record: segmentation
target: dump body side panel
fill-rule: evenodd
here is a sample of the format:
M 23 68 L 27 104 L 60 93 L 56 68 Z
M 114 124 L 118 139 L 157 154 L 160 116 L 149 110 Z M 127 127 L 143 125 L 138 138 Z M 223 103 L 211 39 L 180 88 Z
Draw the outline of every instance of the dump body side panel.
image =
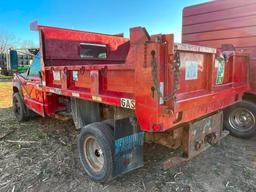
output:
M 142 131 L 161 132 L 204 116 L 228 106 L 240 100 L 242 95 L 248 88 L 248 83 L 242 79 L 241 75 L 246 76 L 246 71 L 239 72 L 237 79 L 233 79 L 238 67 L 245 66 L 247 61 L 242 61 L 240 65 L 235 66 L 237 56 L 234 52 L 227 54 L 227 60 L 221 65 L 227 65 L 227 78 L 221 79 L 221 84 L 216 84 L 218 67 L 215 61 L 219 56 L 214 48 L 180 44 L 174 44 L 172 34 L 149 36 L 144 28 L 138 27 L 130 29 L 130 39 L 117 36 L 49 27 L 39 26 L 40 38 L 40 48 L 42 68 L 42 87 L 46 94 L 45 111 L 47 116 L 58 110 L 58 106 L 54 106 L 48 102 L 52 96 L 55 100 L 59 96 L 72 97 L 134 110 Z M 245 59 L 246 55 L 239 55 Z
M 189 7 L 183 9 L 183 32 L 182 39 L 183 43 L 188 43 L 197 45 L 208 46 L 217 48 L 221 48 L 223 45 L 232 44 L 237 51 L 249 53 L 250 57 L 250 78 L 251 92 L 256 93 L 256 42 L 256 0 L 226 0 L 224 1 L 220 0 L 216 0 L 211 2 Z

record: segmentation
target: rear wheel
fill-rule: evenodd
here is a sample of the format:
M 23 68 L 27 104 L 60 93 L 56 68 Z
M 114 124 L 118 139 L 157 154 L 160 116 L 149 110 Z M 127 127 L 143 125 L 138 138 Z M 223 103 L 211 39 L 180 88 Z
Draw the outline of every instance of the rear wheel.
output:
M 27 110 L 28 112 L 27 108 L 24 103 L 20 95 L 18 94 L 20 93 L 14 93 L 13 96 L 13 111 L 15 116 L 17 120 L 21 122 L 24 121 L 28 120 L 29 116 Z
M 113 131 L 109 125 L 102 123 L 98 122 L 87 125 L 81 129 L 78 140 L 78 145 L 80 160 L 86 173 L 87 173 L 92 180 L 99 182 L 106 182 L 110 180 L 112 176 L 113 168 Z
M 244 138 L 249 138 L 255 135 L 256 135 L 256 105 L 252 102 L 246 101 L 242 101 L 224 110 L 224 125 L 227 130 L 229 130 L 231 134 L 237 137 Z

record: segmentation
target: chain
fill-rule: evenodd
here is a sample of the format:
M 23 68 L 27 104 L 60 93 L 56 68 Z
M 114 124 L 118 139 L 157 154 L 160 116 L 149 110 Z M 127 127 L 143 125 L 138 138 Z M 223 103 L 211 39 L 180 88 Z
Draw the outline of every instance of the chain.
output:
M 179 87 L 180 70 L 181 63 L 180 62 L 180 56 L 179 52 L 175 52 L 175 56 L 174 63 L 175 65 L 173 67 L 173 73 L 174 77 L 173 82 L 173 99 L 176 100 L 176 94 Z
M 151 60 L 151 64 L 152 72 L 151 70 L 153 81 L 154 87 L 159 97 L 163 98 L 164 101 L 170 100 L 171 99 L 176 100 L 176 93 L 178 89 L 179 82 L 180 68 L 180 56 L 178 52 L 175 53 L 174 65 L 172 67 L 174 79 L 173 77 L 173 88 L 172 93 L 164 97 L 162 93 L 159 88 L 159 81 L 157 72 L 158 72 L 157 64 L 155 56 L 155 52 L 153 51 L 152 50 L 151 56 L 152 56 Z
M 145 42 L 144 45 L 144 63 L 143 67 L 146 68 L 147 66 L 147 42 Z

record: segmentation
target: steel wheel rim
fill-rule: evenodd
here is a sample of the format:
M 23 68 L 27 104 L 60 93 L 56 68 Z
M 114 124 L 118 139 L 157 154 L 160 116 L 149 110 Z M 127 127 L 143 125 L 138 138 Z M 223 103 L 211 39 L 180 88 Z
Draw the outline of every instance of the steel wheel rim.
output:
M 101 171 L 104 165 L 104 156 L 103 152 L 101 148 L 96 140 L 97 139 L 93 136 L 90 136 L 85 139 L 83 148 L 84 152 L 85 159 L 87 163 L 93 171 L 97 172 Z
M 253 129 L 254 125 L 255 127 L 256 120 L 252 112 L 245 108 L 239 108 L 235 110 L 229 115 L 229 123 L 233 129 L 240 131 L 245 132 L 249 130 Z

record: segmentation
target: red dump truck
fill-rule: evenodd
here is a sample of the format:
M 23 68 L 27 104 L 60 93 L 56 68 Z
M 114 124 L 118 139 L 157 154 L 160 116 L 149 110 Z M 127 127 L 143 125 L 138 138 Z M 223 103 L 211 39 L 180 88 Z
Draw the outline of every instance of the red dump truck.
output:
M 233 51 L 218 52 L 213 48 L 183 44 L 174 44 L 173 34 L 161 35 L 149 35 L 145 28 L 139 27 L 130 29 L 130 38 L 125 38 L 121 35 L 110 35 L 44 26 L 33 24 L 32 28 L 40 33 L 40 51 L 26 73 L 15 76 L 13 88 L 13 107 L 16 118 L 20 121 L 27 120 L 34 112 L 42 116 L 63 117 L 72 116 L 75 126 L 79 130 L 78 143 L 78 148 L 80 159 L 85 171 L 94 181 L 105 182 L 119 175 L 143 166 L 143 141 L 157 143 L 172 148 L 182 148 L 184 159 L 188 159 L 198 154 L 208 146 L 218 143 L 223 135 L 222 124 L 222 109 L 241 101 L 243 93 L 248 90 L 247 69 L 247 55 L 243 53 L 237 53 Z M 220 77 L 219 67 L 216 62 L 223 63 L 230 68 L 230 73 L 227 74 L 225 83 L 220 84 L 215 81 Z M 176 158 L 165 161 L 163 165 L 165 169 L 175 163 Z M 222 60 L 225 53 L 226 59 Z
M 256 0 L 217 0 L 206 3 L 184 8 L 183 15 L 183 29 L 182 42 L 197 45 L 214 47 L 220 50 L 234 50 L 240 52 L 246 52 L 249 54 L 250 84 L 250 89 L 244 96 L 242 101 L 226 109 L 224 114 L 225 126 L 232 134 L 239 137 L 246 138 L 256 135 Z M 226 65 L 223 70 L 225 71 L 224 78 L 231 71 Z

